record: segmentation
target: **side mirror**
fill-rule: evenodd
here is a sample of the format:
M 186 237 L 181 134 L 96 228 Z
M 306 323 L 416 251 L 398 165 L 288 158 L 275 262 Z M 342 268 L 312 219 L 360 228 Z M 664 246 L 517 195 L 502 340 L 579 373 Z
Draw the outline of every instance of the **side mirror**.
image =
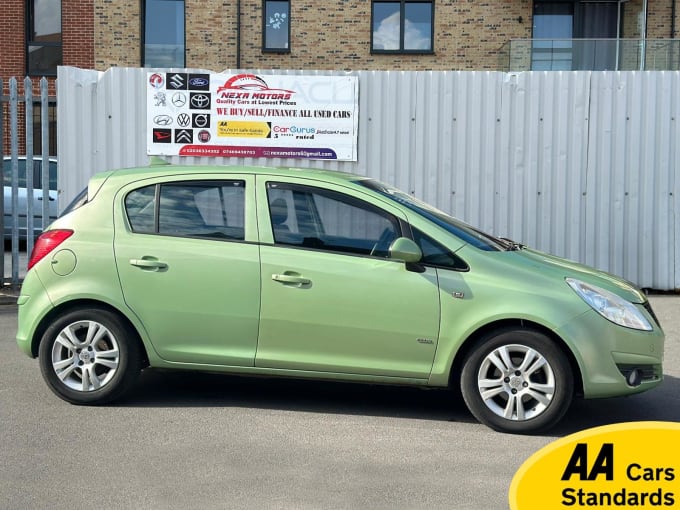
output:
M 416 263 L 420 261 L 422 257 L 422 252 L 418 245 L 412 240 L 404 237 L 400 237 L 393 241 L 390 246 L 388 251 L 390 260 L 391 259 L 401 260 L 407 263 Z

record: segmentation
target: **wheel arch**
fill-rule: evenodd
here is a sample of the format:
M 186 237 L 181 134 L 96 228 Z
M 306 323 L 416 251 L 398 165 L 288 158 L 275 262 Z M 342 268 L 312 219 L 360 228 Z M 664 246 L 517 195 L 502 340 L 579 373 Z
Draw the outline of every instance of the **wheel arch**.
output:
M 125 314 L 115 307 L 103 301 L 92 299 L 79 299 L 61 303 L 49 311 L 40 321 L 33 334 L 31 342 L 31 352 L 34 357 L 38 357 L 39 347 L 41 341 L 46 331 L 55 318 L 68 313 L 74 310 L 88 308 L 100 309 L 114 314 L 123 321 L 125 325 L 134 336 L 135 340 L 140 347 L 144 366 L 148 366 L 149 359 L 145 345 L 139 332 L 132 321 Z
M 460 379 L 461 373 L 465 359 L 475 346 L 487 335 L 494 331 L 498 331 L 510 329 L 522 329 L 539 332 L 547 336 L 552 339 L 566 357 L 569 363 L 574 379 L 574 394 L 578 396 L 583 396 L 583 382 L 581 370 L 575 356 L 572 351 L 563 339 L 552 330 L 536 322 L 524 319 L 505 319 L 486 324 L 473 332 L 463 343 L 458 349 L 454 357 L 449 374 L 449 387 L 457 389 L 460 385 Z

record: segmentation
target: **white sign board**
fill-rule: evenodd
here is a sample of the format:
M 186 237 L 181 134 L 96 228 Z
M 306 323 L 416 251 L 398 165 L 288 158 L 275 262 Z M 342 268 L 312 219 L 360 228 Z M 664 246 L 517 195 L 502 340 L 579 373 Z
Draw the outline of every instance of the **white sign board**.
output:
M 326 159 L 349 161 L 357 161 L 358 101 L 358 80 L 356 76 L 311 76 L 289 75 L 219 74 L 170 72 L 166 73 L 150 72 L 147 76 L 147 155 L 162 155 L 233 157 Z

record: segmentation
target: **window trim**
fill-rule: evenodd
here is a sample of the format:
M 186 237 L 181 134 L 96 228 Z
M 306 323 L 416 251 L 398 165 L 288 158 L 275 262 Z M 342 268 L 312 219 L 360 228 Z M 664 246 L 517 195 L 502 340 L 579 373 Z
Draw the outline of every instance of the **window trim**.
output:
M 434 44 L 435 42 L 434 32 L 435 22 L 435 0 L 371 0 L 370 35 L 370 53 L 378 55 L 384 54 L 389 55 L 431 55 L 435 54 Z M 381 3 L 397 3 L 397 1 L 400 5 L 399 49 L 394 50 L 374 49 L 374 21 L 375 5 Z M 431 17 L 430 32 L 429 36 L 431 44 L 429 50 L 413 49 L 404 49 L 405 23 L 406 18 L 405 11 L 407 3 L 423 3 L 431 5 Z
M 32 29 L 35 23 L 35 0 L 29 0 L 25 5 L 25 67 L 27 76 L 57 76 L 57 67 L 64 64 L 63 59 L 63 1 L 59 0 L 60 2 L 59 9 L 61 13 L 60 34 L 60 42 L 36 41 L 32 39 Z M 29 48 L 32 46 L 39 46 L 44 48 L 49 47 L 56 47 L 61 48 L 59 62 L 53 72 L 48 72 L 30 69 L 30 53 Z
M 292 12 L 291 0 L 262 0 L 262 16 L 261 49 L 262 53 L 285 54 L 291 53 Z M 287 44 L 287 48 L 283 48 L 267 47 L 266 42 L 266 32 L 267 18 L 266 14 L 267 10 L 267 3 L 273 1 L 283 1 L 287 3 L 288 7 L 288 25 Z
M 145 58 L 146 50 L 145 52 L 146 40 L 146 9 L 148 0 L 143 0 L 141 3 L 141 11 L 139 17 L 141 26 L 140 27 L 140 61 L 141 67 L 157 67 L 147 65 Z M 187 33 L 186 26 L 186 0 L 181 0 L 183 4 L 184 29 L 183 32 L 183 64 L 175 67 L 182 68 L 187 68 L 186 56 L 187 50 L 186 37 Z

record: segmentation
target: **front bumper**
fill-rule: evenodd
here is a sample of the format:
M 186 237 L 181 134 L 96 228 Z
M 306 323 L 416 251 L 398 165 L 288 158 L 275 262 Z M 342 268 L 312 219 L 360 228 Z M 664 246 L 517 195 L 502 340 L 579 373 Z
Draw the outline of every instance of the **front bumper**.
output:
M 637 305 L 653 326 L 655 330 L 648 332 L 626 328 L 613 323 L 591 310 L 571 321 L 555 332 L 566 341 L 573 352 L 581 372 L 584 398 L 599 398 L 628 395 L 643 392 L 653 388 L 663 381 L 663 357 L 665 336 L 649 306 Z

